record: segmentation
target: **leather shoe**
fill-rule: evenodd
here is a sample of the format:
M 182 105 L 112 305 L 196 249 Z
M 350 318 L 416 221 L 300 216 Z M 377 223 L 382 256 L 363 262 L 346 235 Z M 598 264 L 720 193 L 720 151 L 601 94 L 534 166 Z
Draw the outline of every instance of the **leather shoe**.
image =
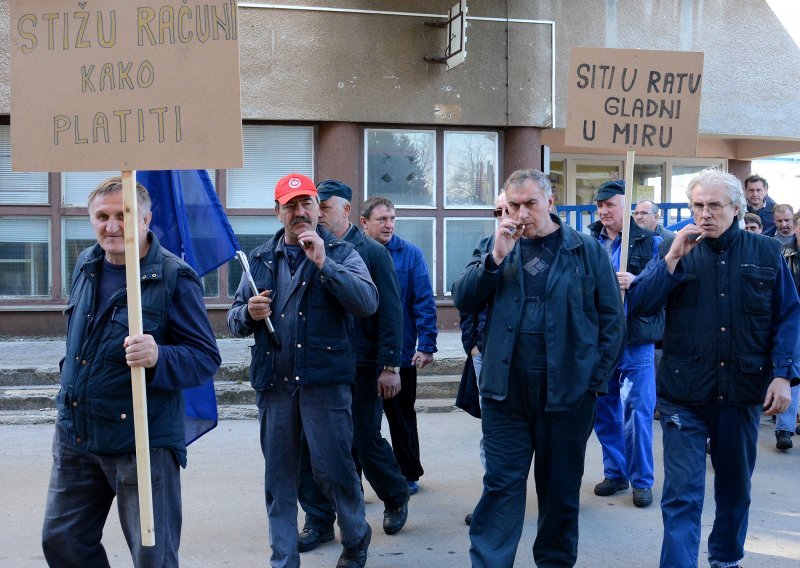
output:
M 371 527 L 367 523 L 367 530 L 363 538 L 356 546 L 349 548 L 344 548 L 335 567 L 337 568 L 363 568 L 366 564 L 368 553 L 368 549 L 371 539 Z
M 647 507 L 652 504 L 653 497 L 652 496 L 652 491 L 650 487 L 639 488 L 633 487 L 633 503 L 636 507 L 640 508 Z
M 780 450 L 785 450 L 790 449 L 794 446 L 791 438 L 792 434 L 788 431 L 779 430 L 775 432 L 776 440 L 776 448 Z
M 598 496 L 610 496 L 629 487 L 629 483 L 627 480 L 619 479 L 610 479 L 606 478 L 594 487 L 594 493 Z
M 408 514 L 408 499 L 399 506 L 400 507 L 392 508 L 387 506 L 384 511 L 383 526 L 383 530 L 387 535 L 391 535 L 395 534 L 401 530 L 406 522 Z
M 470 513 L 466 515 L 464 521 L 466 525 L 471 526 L 472 519 L 473 515 L 474 514 Z
M 310 527 L 304 527 L 301 533 L 298 534 L 298 551 L 302 553 L 314 549 L 320 544 L 331 541 L 335 538 L 335 533 L 333 527 L 326 528 L 320 531 Z

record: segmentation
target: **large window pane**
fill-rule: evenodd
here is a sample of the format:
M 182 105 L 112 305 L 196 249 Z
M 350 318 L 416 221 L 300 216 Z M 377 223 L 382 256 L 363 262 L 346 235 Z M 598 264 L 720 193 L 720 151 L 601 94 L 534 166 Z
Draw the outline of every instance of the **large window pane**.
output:
M 101 171 L 99 172 L 66 172 L 62 174 L 62 203 L 66 206 L 78 206 L 80 207 L 87 206 L 88 195 L 102 182 L 111 177 L 120 175 L 120 171 Z M 213 186 L 216 187 L 215 170 L 207 170 Z
M 475 245 L 483 238 L 493 234 L 496 228 L 496 224 L 494 218 L 482 219 L 445 219 L 445 276 L 444 287 L 446 295 L 450 295 L 453 284 L 469 262 L 472 256 Z
M 49 223 L 48 218 L 0 217 L 0 297 L 50 296 Z
M 247 208 L 272 209 L 274 205 L 274 188 L 278 180 L 290 173 L 299 173 L 313 178 L 313 128 L 306 127 L 243 125 L 243 143 L 244 167 L 227 171 L 227 208 Z
M 10 131 L 9 125 L 0 125 L 0 204 L 6 205 L 27 204 L 48 204 L 48 174 L 43 172 L 29 173 L 12 171 Z
M 413 243 L 421 249 L 430 274 L 434 295 L 436 292 L 435 276 L 436 272 L 435 241 L 435 219 L 403 217 L 396 218 L 395 232 L 397 236 Z
M 444 132 L 444 146 L 445 160 L 444 167 L 445 189 L 445 207 L 493 207 L 498 185 L 497 175 L 498 134 L 491 132 Z
M 247 254 L 255 248 L 270 239 L 283 226 L 278 218 L 274 217 L 228 217 L 242 249 Z M 238 261 L 234 259 L 228 263 L 228 295 L 234 296 L 241 280 L 242 271 Z
M 659 203 L 661 202 L 662 189 L 664 176 L 664 164 L 634 164 L 634 177 L 633 184 L 632 205 L 643 199 L 645 199 Z
M 67 297 L 71 291 L 73 271 L 79 255 L 83 250 L 97 243 L 96 235 L 87 215 L 79 217 L 74 217 L 62 218 L 62 293 Z
M 368 130 L 365 137 L 367 170 L 365 184 L 367 197 L 380 196 L 389 198 L 398 208 L 407 207 L 431 207 L 435 205 L 435 170 L 436 166 L 435 149 L 435 133 L 431 131 L 391 130 Z

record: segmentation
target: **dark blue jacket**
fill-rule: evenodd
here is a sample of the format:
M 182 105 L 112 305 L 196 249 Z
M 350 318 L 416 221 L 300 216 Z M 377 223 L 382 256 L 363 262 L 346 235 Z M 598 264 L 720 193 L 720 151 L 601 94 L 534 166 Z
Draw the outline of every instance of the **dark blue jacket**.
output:
M 398 280 L 392 259 L 387 249 L 379 243 L 361 232 L 353 225 L 342 238 L 353 245 L 364 262 L 379 293 L 379 302 L 377 311 L 372 316 L 356 319 L 353 340 L 358 365 L 399 366 L 401 361 L 403 330 L 403 312 L 400 297 Z
M 356 366 L 355 353 L 351 340 L 353 329 L 353 317 L 367 317 L 374 313 L 378 305 L 378 294 L 362 260 L 351 244 L 334 237 L 322 227 L 317 227 L 317 232 L 325 243 L 327 257 L 321 271 L 313 264 L 304 272 L 298 314 L 292 318 L 296 326 L 291 332 L 297 344 L 285 344 L 282 349 L 293 349 L 293 379 L 297 385 L 330 385 L 354 382 Z M 243 277 L 227 317 L 228 328 L 237 338 L 254 334 L 255 343 L 251 348 L 250 381 L 256 391 L 275 388 L 283 384 L 276 375 L 274 349 L 268 336 L 265 323 L 251 319 L 246 306 L 252 293 Z M 285 292 L 277 286 L 276 247 L 283 246 L 284 228 L 269 241 L 249 253 L 252 276 L 259 290 L 272 289 L 273 307 Z M 280 314 L 273 313 L 271 318 L 277 331 L 284 321 Z
M 764 206 L 757 210 L 751 209 L 748 203 L 747 210 L 748 212 L 757 214 L 761 218 L 762 224 L 762 234 L 769 236 L 775 236 L 777 229 L 774 222 L 773 207 L 777 204 L 768 194 L 765 198 Z
M 411 360 L 415 351 L 433 353 L 437 351 L 436 344 L 437 333 L 436 310 L 428 268 L 421 250 L 417 246 L 394 235 L 386 245 L 393 259 L 400 287 L 401 301 L 403 305 L 403 345 L 401 361 L 401 367 L 412 367 Z
M 608 294 L 606 290 L 618 287 L 616 277 L 607 254 L 596 240 L 563 224 L 557 216 L 550 216 L 560 227 L 561 243 L 547 281 L 545 304 L 545 340 L 547 351 L 547 411 L 569 410 L 575 407 L 588 390 L 605 394 L 609 378 L 624 348 L 625 330 L 620 294 Z M 523 311 L 524 285 L 520 246 L 518 243 L 499 267 L 495 267 L 490 254 L 475 250 L 472 260 L 454 284 L 453 293 L 454 301 L 459 310 L 475 313 L 488 306 L 486 333 L 484 341 L 485 353 L 479 383 L 481 396 L 501 401 L 506 397 L 511 360 Z
M 784 258 L 787 263 L 791 275 L 795 284 L 798 294 L 800 294 L 800 245 L 797 236 L 794 235 L 791 242 L 783 245 L 782 248 L 782 253 Z
M 104 252 L 98 244 L 83 251 L 76 264 L 67 312 L 68 318 L 66 357 L 62 362 L 60 391 L 57 398 L 58 418 L 76 444 L 96 454 L 117 455 L 135 451 L 130 368 L 126 364 L 123 341 L 129 334 L 126 290 L 124 286 L 115 292 L 104 307 L 95 315 L 94 308 L 98 273 L 102 265 Z M 186 465 L 183 389 L 197 386 L 212 379 L 221 362 L 214 335 L 207 317 L 199 279 L 190 267 L 160 246 L 155 235 L 149 232 L 150 248 L 140 263 L 143 332 L 153 336 L 159 348 L 158 361 L 154 368 L 146 370 L 148 416 L 150 447 L 173 449 L 182 467 Z
M 483 343 L 485 331 L 487 312 L 486 307 L 478 313 L 471 313 L 463 311 L 459 313 L 460 317 L 459 324 L 461 331 L 461 341 L 466 354 L 470 357 L 473 347 L 477 346 L 480 353 L 483 353 Z M 493 247 L 494 239 L 494 235 L 484 238 L 479 241 L 474 250 L 484 253 L 491 252 Z
M 647 229 L 640 227 L 631 219 L 629 230 L 628 259 L 627 271 L 635 276 L 641 273 L 650 261 L 659 255 L 660 246 L 664 239 Z M 627 310 L 626 320 L 627 338 L 627 343 L 633 345 L 637 344 L 654 343 L 660 340 L 663 334 L 664 324 L 664 315 L 663 310 L 655 315 L 646 317 L 638 316 Z M 612 244 L 611 260 L 615 270 L 619 271 L 621 238 L 619 234 Z M 608 238 L 601 232 L 603 227 L 602 222 L 598 221 L 588 226 L 592 236 L 602 243 Z M 619 293 L 618 284 L 614 290 Z M 665 254 L 667 250 L 663 250 L 661 254 Z
M 770 382 L 777 377 L 794 380 L 800 377 L 800 301 L 787 266 L 781 256 L 779 243 L 775 239 L 743 231 L 735 220 L 731 227 L 717 239 L 705 239 L 678 262 L 673 274 L 669 274 L 664 259 L 654 259 L 632 285 L 629 294 L 632 310 L 642 316 L 652 315 L 666 306 L 666 324 L 663 342 L 663 355 L 657 375 L 657 396 L 682 404 L 696 405 L 717 401 L 743 405 L 762 404 Z

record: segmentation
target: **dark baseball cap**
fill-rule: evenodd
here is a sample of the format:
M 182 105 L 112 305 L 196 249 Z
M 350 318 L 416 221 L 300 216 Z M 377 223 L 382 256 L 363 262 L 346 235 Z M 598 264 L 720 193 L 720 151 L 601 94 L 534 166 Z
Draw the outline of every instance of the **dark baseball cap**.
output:
M 624 180 L 612 180 L 602 184 L 598 189 L 594 197 L 594 201 L 601 201 L 609 199 L 617 195 L 625 195 L 625 184 Z
M 346 184 L 337 180 L 327 180 L 317 184 L 317 189 L 320 201 L 324 201 L 334 196 L 340 197 L 350 202 L 352 198 L 352 189 Z

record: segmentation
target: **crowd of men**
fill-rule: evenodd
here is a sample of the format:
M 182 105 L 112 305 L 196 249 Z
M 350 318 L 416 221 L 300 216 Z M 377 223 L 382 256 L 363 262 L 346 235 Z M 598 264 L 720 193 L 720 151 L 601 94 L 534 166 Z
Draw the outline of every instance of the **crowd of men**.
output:
M 546 175 L 536 170 L 517 170 L 506 181 L 495 206 L 496 232 L 481 240 L 453 288 L 468 358 L 457 403 L 482 420 L 483 495 L 468 518 L 472 567 L 513 567 L 524 520 L 527 478 L 533 464 L 539 515 L 532 555 L 537 566 L 573 566 L 577 560 L 579 503 L 588 439 L 594 429 L 603 449 L 603 478 L 593 491 L 609 497 L 632 486 L 633 505 L 646 508 L 653 502 L 653 415 L 660 417 L 664 452 L 662 568 L 697 567 L 707 452 L 715 469 L 715 518 L 707 549 L 711 567 L 734 568 L 743 557 L 760 413 L 776 416 L 776 445 L 791 449 L 800 387 L 800 214 L 770 200 L 765 179 L 753 175 L 744 182 L 712 168 L 693 177 L 686 191 L 694 222 L 673 233 L 659 226 L 659 205 L 643 199 L 630 216 L 625 207 L 625 181 L 602 183 L 595 195 L 599 219 L 585 234 L 570 228 L 554 211 L 554 193 Z M 301 553 L 335 538 L 334 521 L 339 525 L 342 550 L 336 568 L 360 568 L 366 565 L 372 530 L 366 520 L 361 474 L 384 503 L 383 531 L 391 536 L 403 529 L 422 474 L 414 403 L 418 370 L 430 363 L 436 350 L 436 317 L 430 278 L 420 249 L 394 234 L 396 209 L 389 199 L 373 196 L 360 207 L 359 226 L 351 223 L 352 189 L 337 179 L 315 184 L 304 175 L 288 174 L 275 185 L 275 212 L 283 228 L 248 254 L 256 291 L 244 276 L 226 318 L 235 337 L 252 336 L 250 379 L 256 394 L 265 471 L 264 486 L 272 567 L 298 567 Z M 105 181 L 88 197 L 89 214 L 99 242 L 81 253 L 74 272 L 53 449 L 54 458 L 43 531 L 43 549 L 49 566 L 109 566 L 100 538 L 114 497 L 135 566 L 177 566 L 181 524 L 180 469 L 186 465 L 182 390 L 210 381 L 221 362 L 194 270 L 161 247 L 148 226 L 152 216 L 147 189 L 137 186 L 139 249 L 144 333 L 128 336 L 122 189 L 119 177 Z M 145 367 L 157 540 L 154 546 L 143 546 L 139 526 L 129 367 Z M 391 427 L 391 447 L 380 431 L 383 411 Z M 307 516 L 298 533 L 298 502 Z M 656 343 L 664 351 L 656 370 Z

